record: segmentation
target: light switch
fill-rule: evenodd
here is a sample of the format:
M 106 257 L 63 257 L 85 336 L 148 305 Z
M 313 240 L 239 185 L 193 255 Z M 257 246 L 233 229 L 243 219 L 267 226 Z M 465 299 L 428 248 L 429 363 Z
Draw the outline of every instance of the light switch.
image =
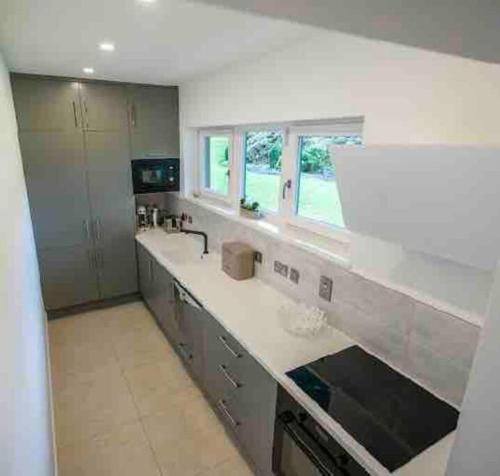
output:
M 331 302 L 332 298 L 332 292 L 333 284 L 332 279 L 329 278 L 325 276 L 321 276 L 320 278 L 319 295 L 321 298 L 329 302 Z

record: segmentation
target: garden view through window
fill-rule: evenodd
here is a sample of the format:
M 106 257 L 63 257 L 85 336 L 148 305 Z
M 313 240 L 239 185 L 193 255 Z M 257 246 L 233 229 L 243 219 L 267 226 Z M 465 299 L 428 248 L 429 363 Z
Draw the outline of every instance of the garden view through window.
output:
M 298 187 L 296 209 L 298 215 L 306 218 L 341 227 L 345 227 L 339 193 L 337 186 L 335 164 L 331 157 L 330 150 L 330 145 L 361 145 L 361 136 L 357 135 L 339 136 L 299 136 L 299 150 L 298 154 L 299 160 Z
M 213 135 L 205 137 L 204 147 L 205 161 L 204 167 L 205 173 L 205 181 L 204 185 L 206 189 L 221 195 L 228 195 L 229 187 L 229 154 L 230 138 L 226 135 Z
M 233 204 L 240 198 L 244 198 L 246 204 L 262 211 L 281 215 L 285 222 L 290 222 L 298 226 L 308 227 L 316 223 L 341 228 L 345 226 L 337 183 L 337 176 L 335 162 L 335 146 L 357 146 L 362 144 L 361 128 L 359 123 L 351 124 L 309 124 L 288 126 L 281 124 L 260 129 L 220 130 L 202 132 L 201 139 L 202 150 L 201 163 L 202 167 L 201 186 L 204 190 L 229 198 Z M 241 176 L 238 187 L 231 191 L 229 186 L 231 167 L 236 173 L 235 178 Z M 292 188 L 286 191 L 287 200 L 282 200 L 282 185 L 286 179 L 291 179 Z M 240 145 L 233 156 L 233 140 Z M 289 146 L 285 148 L 285 137 L 287 133 Z
M 261 209 L 271 211 L 277 211 L 279 206 L 279 198 L 282 163 L 283 137 L 280 132 L 272 131 L 260 131 L 258 132 L 249 132 L 245 134 L 244 161 L 245 168 L 244 177 L 244 196 L 247 201 L 251 202 L 258 202 Z

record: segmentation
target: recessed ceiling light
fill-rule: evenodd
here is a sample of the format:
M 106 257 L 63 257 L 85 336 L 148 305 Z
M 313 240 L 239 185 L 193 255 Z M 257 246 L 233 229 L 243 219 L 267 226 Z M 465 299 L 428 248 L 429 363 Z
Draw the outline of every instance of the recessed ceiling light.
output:
M 83 70 L 84 73 L 87 74 L 93 74 L 94 72 L 94 68 L 88 67 L 84 67 Z
M 156 3 L 157 0 L 136 0 L 137 2 L 138 3 L 148 5 L 155 3 Z
M 99 48 L 104 51 L 113 51 L 115 50 L 115 46 L 113 43 L 107 42 L 102 42 L 99 44 Z

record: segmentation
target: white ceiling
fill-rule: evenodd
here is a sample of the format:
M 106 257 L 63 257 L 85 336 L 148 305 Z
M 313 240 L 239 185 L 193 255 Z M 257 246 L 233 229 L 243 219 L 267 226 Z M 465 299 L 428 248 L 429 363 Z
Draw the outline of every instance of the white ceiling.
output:
M 237 10 L 258 13 L 267 17 L 284 19 L 361 36 L 387 41 L 494 63 L 500 63 L 500 0 L 304 0 L 195 0 L 206 4 L 219 5 Z
M 184 0 L 157 0 L 155 4 L 145 5 L 135 0 L 0 0 L 0 48 L 11 71 L 52 75 L 82 77 L 82 67 L 93 67 L 96 71 L 92 77 L 101 79 L 158 84 L 177 84 L 185 79 L 218 69 L 232 62 L 259 55 L 309 34 L 312 28 L 276 19 L 270 19 L 201 4 L 194 4 Z M 117 45 L 113 53 L 98 50 L 98 42 L 111 41 Z

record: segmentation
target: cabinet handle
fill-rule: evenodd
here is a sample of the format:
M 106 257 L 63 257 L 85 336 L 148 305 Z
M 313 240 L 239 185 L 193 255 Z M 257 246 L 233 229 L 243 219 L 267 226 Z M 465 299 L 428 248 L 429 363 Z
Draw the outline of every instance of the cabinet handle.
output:
M 218 339 L 231 354 L 233 357 L 237 358 L 241 358 L 242 356 L 241 354 L 237 352 L 233 349 L 232 348 L 227 341 L 227 339 L 223 336 L 219 336 Z
M 78 123 L 77 112 L 76 105 L 75 101 L 72 101 L 73 112 L 74 116 L 74 120 L 75 128 L 78 128 Z
M 289 179 L 283 184 L 282 193 L 282 199 L 284 200 L 286 197 L 286 191 L 287 189 L 291 189 L 292 185 L 292 181 L 293 180 Z
M 83 220 L 83 228 L 86 240 L 89 241 L 90 241 L 90 233 L 89 224 L 88 220 Z
M 150 281 L 153 281 L 153 265 L 152 260 L 149 260 L 148 264 L 149 266 L 149 277 Z
M 96 241 L 100 241 L 101 239 L 101 224 L 100 219 L 95 219 L 94 222 L 94 227 L 95 239 Z
M 242 387 L 242 385 L 233 378 L 224 365 L 220 364 L 222 365 L 219 365 L 219 369 L 224 376 L 236 390 Z
M 184 343 L 179 343 L 178 346 L 180 352 L 182 357 L 187 361 L 188 361 L 192 360 L 192 356 L 186 349 L 186 347 Z
M 219 400 L 217 404 L 218 407 L 228 420 L 233 427 L 238 427 L 240 424 L 231 414 L 228 409 L 226 405 L 224 400 Z
M 133 128 L 136 128 L 137 124 L 136 105 L 134 104 L 132 104 L 130 109 L 131 123 Z
M 88 113 L 88 109 L 87 104 L 85 99 L 83 103 L 85 115 L 86 129 L 89 129 Z

